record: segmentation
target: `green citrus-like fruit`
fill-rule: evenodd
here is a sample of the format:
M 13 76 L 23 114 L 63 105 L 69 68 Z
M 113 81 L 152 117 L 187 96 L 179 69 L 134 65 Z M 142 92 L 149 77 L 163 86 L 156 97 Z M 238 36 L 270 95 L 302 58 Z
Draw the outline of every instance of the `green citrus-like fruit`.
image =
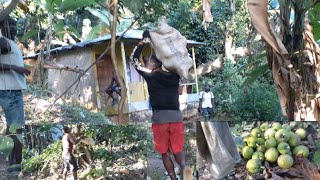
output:
M 289 139 L 288 144 L 292 147 L 296 147 L 296 146 L 300 145 L 301 141 L 301 140 L 300 136 L 292 132 Z
M 249 159 L 253 156 L 252 155 L 254 152 L 253 148 L 249 146 L 245 146 L 242 150 L 242 155 L 245 159 Z
M 256 142 L 257 142 L 258 145 L 264 145 L 265 144 L 265 140 L 262 138 L 257 138 Z
M 250 137 L 249 137 L 247 141 L 247 145 L 253 148 L 256 148 L 257 146 L 257 138 L 253 136 L 252 136 Z
M 294 132 L 300 136 L 301 140 L 305 139 L 307 135 L 307 133 L 303 128 L 299 128 Z
M 273 148 L 277 147 L 277 143 L 276 139 L 272 137 L 272 138 L 267 139 L 265 142 L 266 149 L 267 148 L 268 148 L 275 147 Z
M 278 156 L 279 158 L 279 153 L 276 148 L 270 148 L 266 150 L 265 155 L 265 160 L 272 163 L 277 161 Z
M 279 122 L 275 122 L 272 124 L 272 128 L 277 131 L 278 130 L 282 128 L 282 126 Z
M 282 142 L 278 144 L 277 149 L 278 150 L 280 154 L 287 154 L 291 153 L 290 145 L 288 143 Z
M 256 159 L 250 159 L 246 164 L 246 169 L 251 173 L 255 174 L 260 172 L 262 164 L 260 160 Z
M 276 139 L 278 143 L 283 142 L 288 142 L 288 141 L 290 137 L 290 132 L 285 129 L 280 129 L 276 132 L 275 136 L 275 140 Z
M 291 166 L 292 168 L 292 166 L 294 162 L 293 158 L 289 155 L 287 154 L 283 154 L 279 156 L 277 160 L 277 163 L 280 168 L 285 169 L 289 169 Z
M 282 124 L 282 129 L 287 129 L 285 130 L 291 131 L 292 129 L 292 127 L 288 124 L 284 124 L 283 126 Z
M 237 145 L 237 150 L 240 154 L 241 153 L 244 146 L 242 145 Z
M 262 136 L 262 130 L 261 132 L 260 128 L 256 128 L 258 127 L 254 128 L 251 132 L 251 136 L 256 137 L 258 138 Z
M 261 145 L 257 147 L 256 149 L 257 153 L 258 151 L 264 153 L 267 149 L 265 145 Z
M 308 148 L 307 147 L 303 145 L 298 145 L 300 146 L 296 146 L 293 150 L 292 152 L 294 156 L 302 156 L 306 158 L 308 157 L 310 152 Z
M 264 153 L 257 151 L 258 152 L 254 152 L 252 156 L 252 159 L 259 159 L 262 163 L 264 160 Z
M 269 126 L 268 122 L 265 122 L 261 124 L 260 127 L 261 131 L 264 132 L 269 128 Z
M 267 139 L 268 139 L 275 136 L 276 131 L 274 129 L 270 128 L 266 130 L 264 134 L 264 138 Z

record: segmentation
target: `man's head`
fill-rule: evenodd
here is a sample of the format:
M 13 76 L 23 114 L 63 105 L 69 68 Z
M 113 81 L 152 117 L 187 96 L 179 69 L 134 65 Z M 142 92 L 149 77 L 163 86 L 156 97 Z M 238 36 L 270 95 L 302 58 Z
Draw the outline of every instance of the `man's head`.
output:
M 147 68 L 151 70 L 153 70 L 157 68 L 161 67 L 162 63 L 159 61 L 155 55 L 150 55 L 152 56 L 144 57 L 143 60 L 146 68 Z
M 64 133 L 69 133 L 67 134 L 71 133 L 71 128 L 67 127 L 69 126 L 64 126 L 63 129 Z
M 209 92 L 210 90 L 210 85 L 209 84 L 205 84 L 204 86 L 204 90 L 205 92 Z
M 9 39 L 12 39 L 13 40 L 16 35 L 17 31 L 16 24 L 16 22 L 13 18 L 9 17 L 4 20 L 0 22 L 0 26 L 1 32 L 3 36 Z

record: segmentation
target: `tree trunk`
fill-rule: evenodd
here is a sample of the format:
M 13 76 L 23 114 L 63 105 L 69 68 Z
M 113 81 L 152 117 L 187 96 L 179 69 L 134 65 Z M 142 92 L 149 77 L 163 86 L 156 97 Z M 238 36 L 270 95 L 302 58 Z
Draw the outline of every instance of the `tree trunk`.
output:
M 274 28 L 269 28 L 268 13 L 267 14 L 268 0 L 248 0 L 248 6 L 252 21 L 255 27 L 269 45 L 268 53 L 268 62 L 271 64 L 274 80 L 281 105 L 283 116 L 288 118 L 291 121 L 305 121 L 303 120 L 314 121 L 320 119 L 319 110 L 320 104 L 319 100 L 320 96 L 319 92 L 320 72 L 319 74 L 320 56 L 319 57 L 320 49 L 318 45 L 314 40 L 311 27 L 309 25 L 308 19 L 305 10 L 306 6 L 305 1 L 296 1 L 286 0 L 280 2 L 280 7 L 281 33 L 282 38 L 278 37 L 273 30 Z M 290 20 L 291 6 L 293 6 L 295 16 L 293 26 L 290 25 Z
M 113 8 L 113 19 L 111 25 L 111 57 L 113 66 L 116 74 L 116 78 L 119 83 L 120 83 L 121 89 L 121 97 L 120 102 L 118 108 L 118 124 L 123 124 L 121 123 L 122 119 L 124 106 L 127 98 L 126 95 L 127 90 L 125 85 L 121 78 L 120 79 L 120 74 L 118 69 L 117 62 L 115 47 L 116 41 L 116 30 L 117 20 L 118 4 L 118 0 L 113 0 L 113 4 L 112 2 Z M 109 12 L 110 14 L 110 10 L 109 8 Z
M 0 22 L 2 21 L 9 16 L 9 15 L 15 8 L 19 2 L 19 0 L 11 0 L 11 2 L 4 10 L 0 12 Z
M 226 21 L 225 32 L 225 58 L 230 60 L 233 63 L 235 63 L 235 59 L 233 55 L 233 51 L 235 50 L 235 23 L 234 19 L 235 7 L 235 1 L 237 0 L 229 0 L 229 9 L 231 14 L 230 17 L 231 20 L 230 21 Z

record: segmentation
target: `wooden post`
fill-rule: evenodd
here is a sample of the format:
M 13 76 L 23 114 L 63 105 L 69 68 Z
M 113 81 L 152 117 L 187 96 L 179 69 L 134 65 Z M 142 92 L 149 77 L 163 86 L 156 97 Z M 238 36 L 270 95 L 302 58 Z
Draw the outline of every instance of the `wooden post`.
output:
M 103 108 L 102 107 L 102 97 L 100 93 L 100 90 L 98 76 L 97 65 L 96 63 L 93 67 L 94 77 L 95 81 L 96 95 L 96 100 L 97 102 L 96 107 L 99 109 Z M 96 56 L 94 52 L 96 51 L 92 50 L 91 52 L 92 56 L 92 61 L 95 62 L 96 60 Z
M 193 46 L 192 49 L 192 53 L 193 63 L 195 75 L 196 85 L 196 89 L 198 95 L 199 92 L 198 79 L 196 66 L 195 55 L 195 51 Z
M 129 108 L 130 98 L 130 91 L 128 81 L 129 79 L 127 73 L 127 67 L 126 60 L 125 49 L 123 41 L 121 41 L 121 55 L 124 69 L 125 83 L 127 90 L 127 100 L 128 106 Z

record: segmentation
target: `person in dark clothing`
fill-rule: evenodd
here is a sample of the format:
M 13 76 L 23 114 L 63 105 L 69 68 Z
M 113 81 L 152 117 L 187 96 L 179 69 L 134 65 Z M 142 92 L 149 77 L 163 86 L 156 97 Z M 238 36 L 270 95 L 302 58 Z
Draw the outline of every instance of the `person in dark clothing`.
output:
M 174 169 L 174 165 L 170 155 L 169 151 L 173 152 L 176 162 L 179 164 L 181 172 L 185 169 L 185 155 L 183 151 L 184 141 L 184 127 L 182 114 L 179 108 L 179 95 L 178 91 L 180 78 L 177 73 L 164 71 L 161 67 L 162 63 L 153 55 L 149 57 L 143 57 L 144 66 L 142 65 L 139 59 L 144 46 L 145 39 L 150 37 L 149 31 L 144 31 L 143 38 L 134 49 L 131 55 L 130 60 L 131 63 L 142 77 L 146 80 L 152 109 L 152 127 L 154 139 L 154 149 L 161 154 L 164 166 L 170 177 L 173 180 L 177 179 Z
M 114 96 L 113 92 L 116 92 L 120 97 L 121 95 L 121 89 L 120 82 L 117 80 L 115 71 L 113 71 L 111 83 L 109 85 L 106 89 L 107 90 L 105 90 L 108 95 L 112 98 L 112 105 L 114 105 L 118 103 L 118 98 Z M 124 84 L 124 81 L 122 77 L 119 78 L 123 81 Z

